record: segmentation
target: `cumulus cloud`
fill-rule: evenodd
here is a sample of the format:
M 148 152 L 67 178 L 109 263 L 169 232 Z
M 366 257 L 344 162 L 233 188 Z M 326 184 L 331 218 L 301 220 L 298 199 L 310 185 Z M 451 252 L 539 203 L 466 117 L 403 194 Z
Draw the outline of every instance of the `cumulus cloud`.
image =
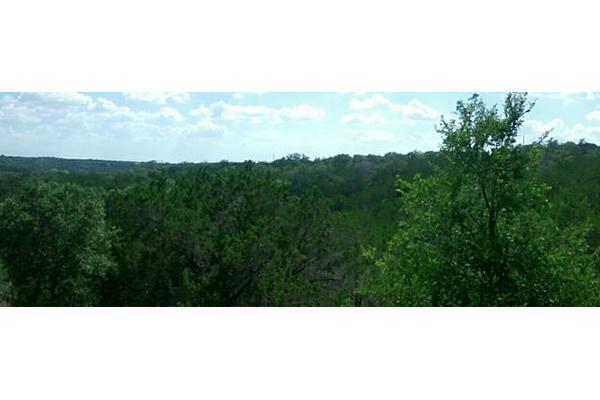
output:
M 91 108 L 94 102 L 92 97 L 85 94 L 74 92 L 55 92 L 53 93 L 28 93 L 21 95 L 19 99 L 26 101 L 35 102 L 42 104 L 68 105 L 83 106 L 87 108 Z
M 209 106 L 202 105 L 190 111 L 189 114 L 195 122 L 192 123 L 195 128 L 202 129 L 212 132 L 226 132 L 226 127 L 217 123 L 214 118 L 213 112 Z
M 210 113 L 204 118 L 195 118 L 189 122 L 176 107 L 162 106 L 156 111 L 135 110 L 127 106 L 117 104 L 110 99 L 77 93 L 26 93 L 24 94 L 10 94 L 0 97 L 0 121 L 4 132 L 12 132 L 21 135 L 64 137 L 65 135 L 92 136 L 107 136 L 143 138 L 153 136 L 209 135 L 225 131 L 224 127 L 218 125 L 209 119 Z
M 31 123 L 38 123 L 41 121 L 41 117 L 34 108 L 26 106 L 28 105 L 19 101 L 18 97 L 6 95 L 0 101 L 0 121 L 8 123 L 16 123 L 20 124 Z
M 419 118 L 429 120 L 434 120 L 440 118 L 440 113 L 433 108 L 426 105 L 418 100 L 414 99 L 405 104 L 399 103 L 395 103 L 380 94 L 375 94 L 364 99 L 360 98 L 353 98 L 350 102 L 350 108 L 356 111 L 360 111 L 380 109 L 386 109 L 394 113 L 398 113 L 406 117 Z
M 592 142 L 597 143 L 600 138 L 600 126 L 592 126 L 579 123 L 572 125 L 568 125 L 562 120 L 558 118 L 555 118 L 549 121 L 531 120 L 525 121 L 524 126 L 539 135 L 549 131 L 551 132 L 550 136 L 555 139 L 561 141 L 568 141 L 577 142 L 582 139 Z
M 209 107 L 205 106 L 206 105 L 201 105 L 201 106 L 197 108 L 190 111 L 190 115 L 197 117 L 209 117 L 213 114 Z
M 600 121 L 600 110 L 594 110 L 586 115 L 586 119 L 592 121 Z
M 405 102 L 395 102 L 381 94 L 360 94 L 351 94 L 348 104 L 351 112 L 341 117 L 341 122 L 350 126 L 345 131 L 346 135 L 353 140 L 368 143 L 381 149 L 388 148 L 388 150 L 396 148 L 410 149 L 433 149 L 437 147 L 439 138 L 435 130 L 434 121 L 439 119 L 441 115 L 437 110 L 416 99 Z
M 324 118 L 326 113 L 323 108 L 317 107 L 310 105 L 306 104 L 303 104 L 292 107 L 285 107 L 278 109 L 279 118 L 284 119 L 303 119 L 316 121 L 320 121 Z
M 180 113 L 179 111 L 173 108 L 169 107 L 162 107 L 158 113 L 158 114 L 161 118 L 170 119 L 171 119 L 177 122 L 180 122 L 184 120 L 184 118 Z
M 563 129 L 565 127 L 565 123 L 559 118 L 555 118 L 548 122 L 537 120 L 529 120 L 525 121 L 524 125 L 532 130 L 537 134 L 541 135 L 549 131 L 555 131 Z
M 565 105 L 572 104 L 581 100 L 591 101 L 599 98 L 599 92 L 566 92 L 554 93 L 543 92 L 539 93 L 530 93 L 533 98 L 549 99 L 552 100 L 561 101 Z
M 600 135 L 600 126 L 588 126 L 578 123 L 568 130 L 571 137 L 575 139 L 589 139 L 591 136 Z
M 249 125 L 256 124 L 264 124 L 265 129 L 270 129 L 268 124 L 278 124 L 290 121 L 322 121 L 326 114 L 322 108 L 307 104 L 302 104 L 279 107 L 260 105 L 237 105 L 222 101 L 206 105 L 199 105 L 190 110 L 181 106 L 178 102 L 185 101 L 189 95 L 178 96 L 167 93 L 144 95 L 128 94 L 125 100 L 135 98 L 148 104 L 132 103 L 113 95 L 98 96 L 79 93 L 25 93 L 0 95 L 0 132 L 15 137 L 27 137 L 31 140 L 54 140 L 54 143 L 66 143 L 73 140 L 82 141 L 87 139 L 128 141 L 128 143 L 148 143 L 173 137 L 194 137 L 199 139 L 221 136 L 228 132 L 231 124 L 245 124 L 252 131 Z
M 350 100 L 350 109 L 360 111 L 365 110 L 369 110 L 384 106 L 388 106 L 393 103 L 389 100 L 380 94 L 375 94 L 370 97 L 363 99 L 354 99 Z
M 219 130 L 226 131 L 226 124 L 233 123 L 247 123 L 255 125 L 272 123 L 276 124 L 291 120 L 321 121 L 325 116 L 325 111 L 321 108 L 306 104 L 302 104 L 294 106 L 277 108 L 260 105 L 241 105 L 231 104 L 221 100 L 209 105 L 202 105 L 188 112 L 196 124 L 200 124 L 208 129 Z
M 575 102 L 579 94 L 577 93 L 566 92 L 554 93 L 547 93 L 544 92 L 540 93 L 531 93 L 532 97 L 562 101 L 565 104 L 570 104 Z
M 163 105 L 170 101 L 177 103 L 183 103 L 187 102 L 190 98 L 190 94 L 185 92 L 124 92 L 123 95 L 127 98 L 131 100 L 144 102 L 148 102 L 160 105 Z
M 285 120 L 304 120 L 321 121 L 325 116 L 325 111 L 321 108 L 306 104 L 302 104 L 290 107 L 285 107 L 277 108 L 260 105 L 238 105 L 230 104 L 221 100 L 210 105 L 210 111 L 218 118 L 228 121 L 244 121 L 256 124 L 268 122 L 275 123 L 279 123 Z
M 88 111 L 94 108 L 95 102 L 91 96 L 79 93 L 32 93 L 8 94 L 2 97 L 0 101 L 0 121 L 4 121 L 9 123 L 26 124 L 40 123 L 46 119 L 58 115 L 79 110 L 84 110 Z
M 367 125 L 376 124 L 384 124 L 386 121 L 385 117 L 380 113 L 367 114 L 359 113 L 352 113 L 346 115 L 342 117 L 342 122 L 347 123 L 358 123 Z

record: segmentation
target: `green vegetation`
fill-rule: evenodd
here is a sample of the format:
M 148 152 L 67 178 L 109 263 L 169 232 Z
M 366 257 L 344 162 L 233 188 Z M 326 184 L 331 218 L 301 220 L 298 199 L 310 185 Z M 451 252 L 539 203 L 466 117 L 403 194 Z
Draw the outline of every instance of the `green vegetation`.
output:
M 11 302 L 16 305 L 97 305 L 100 299 L 99 291 L 107 275 L 114 266 L 110 252 L 114 231 L 106 225 L 102 199 L 95 190 L 82 188 L 73 184 L 60 184 L 53 182 L 27 183 L 17 197 L 8 197 L 0 209 L 0 247 L 6 276 L 12 287 Z
M 444 142 L 439 152 L 359 156 L 339 155 L 331 158 L 312 160 L 297 154 L 269 163 L 161 164 L 39 158 L 0 157 L 0 304 L 22 306 L 294 306 L 377 305 L 422 306 L 576 306 L 600 304 L 600 263 L 596 255 L 600 245 L 600 147 L 583 142 L 559 144 L 544 137 L 532 145 L 519 145 L 519 128 L 532 106 L 523 94 L 509 94 L 502 108 L 486 106 L 475 94 L 469 101 L 457 103 L 455 119 L 441 121 L 438 130 Z
M 598 302 L 598 282 L 594 267 L 594 258 L 583 239 L 586 231 L 577 225 L 561 230 L 553 218 L 547 201 L 549 188 L 538 181 L 535 174 L 540 151 L 540 142 L 527 149 L 516 145 L 517 132 L 531 106 L 523 95 L 511 95 L 507 97 L 502 117 L 495 107 L 489 109 L 474 95 L 466 105 L 459 101 L 457 108 L 458 120 L 442 121 L 440 132 L 443 138 L 442 153 L 448 162 L 448 167 L 429 178 L 417 178 L 411 183 L 399 181 L 404 216 L 399 231 L 391 240 L 383 257 L 375 261 L 378 269 L 367 286 L 367 292 L 374 304 L 405 305 L 523 306 L 570 305 L 592 305 Z

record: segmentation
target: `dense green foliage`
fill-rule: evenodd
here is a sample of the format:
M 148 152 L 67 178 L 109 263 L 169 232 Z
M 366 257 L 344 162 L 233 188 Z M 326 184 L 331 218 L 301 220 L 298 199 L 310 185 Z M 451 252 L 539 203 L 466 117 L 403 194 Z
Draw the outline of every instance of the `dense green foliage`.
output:
M 382 258 L 376 261 L 378 268 L 367 288 L 374 304 L 425 305 L 579 305 L 596 304 L 598 295 L 594 260 L 583 239 L 586 231 L 576 226 L 561 231 L 552 217 L 547 200 L 548 186 L 538 182 L 535 173 L 539 143 L 529 149 L 516 145 L 517 131 L 530 107 L 524 95 L 508 95 L 502 117 L 495 108 L 487 108 L 476 95 L 466 104 L 459 102 L 457 109 L 458 120 L 442 121 L 440 131 L 444 140 L 441 150 L 450 165 L 429 178 L 418 178 L 413 183 L 399 182 L 399 189 L 404 197 L 402 207 L 405 214 L 398 233 L 394 236 Z
M 583 142 L 561 144 L 543 139 L 528 146 L 518 145 L 518 131 L 531 105 L 524 94 L 510 94 L 501 110 L 484 105 L 477 96 L 457 104 L 455 119 L 441 121 L 438 130 L 444 141 L 439 152 L 358 156 L 341 155 L 316 161 L 297 154 L 269 163 L 170 164 L 0 157 L 0 305 L 210 306 L 381 305 L 472 305 L 476 306 L 593 305 L 600 303 L 597 250 L 600 244 L 600 147 Z
M 5 274 L 12 287 L 12 302 L 16 305 L 94 305 L 100 303 L 99 291 L 108 273 L 114 266 L 110 252 L 113 231 L 106 223 L 102 199 L 95 190 L 82 188 L 73 184 L 64 184 L 37 182 L 26 185 L 18 196 L 6 200 L 0 209 L 0 252 L 2 256 Z
M 330 267 L 335 260 L 334 250 L 327 246 L 331 233 L 327 210 L 322 199 L 315 192 L 309 191 L 299 196 L 291 195 L 284 182 L 272 178 L 268 172 L 259 170 L 250 163 L 236 168 L 226 168 L 218 174 L 202 169 L 195 169 L 173 177 L 162 177 L 119 191 L 112 192 L 108 199 L 109 209 L 113 211 L 108 219 L 118 227 L 122 239 L 116 246 L 115 258 L 122 267 L 114 278 L 116 292 L 110 298 L 118 304 L 147 305 L 249 305 L 320 304 L 319 281 L 330 276 Z

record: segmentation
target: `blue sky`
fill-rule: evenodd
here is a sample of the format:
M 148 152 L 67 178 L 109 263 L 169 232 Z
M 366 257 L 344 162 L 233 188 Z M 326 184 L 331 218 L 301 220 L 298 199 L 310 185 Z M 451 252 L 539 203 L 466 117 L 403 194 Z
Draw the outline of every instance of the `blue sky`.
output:
M 208 93 L 152 92 L 148 93 L 0 93 L 0 154 L 20 156 L 45 156 L 123 160 L 182 162 L 215 161 L 270 160 L 294 153 L 303 153 L 312 158 L 332 156 L 338 154 L 384 154 L 388 152 L 406 153 L 415 150 L 436 150 L 441 140 L 435 129 L 441 115 L 451 117 L 457 100 L 469 98 L 470 93 Z M 596 93 L 530 93 L 530 98 L 536 100 L 536 108 L 530 113 L 522 131 L 526 141 L 530 141 L 552 127 L 551 137 L 561 141 L 577 141 L 581 139 L 600 145 L 600 95 Z M 502 104 L 505 93 L 483 93 L 485 102 Z

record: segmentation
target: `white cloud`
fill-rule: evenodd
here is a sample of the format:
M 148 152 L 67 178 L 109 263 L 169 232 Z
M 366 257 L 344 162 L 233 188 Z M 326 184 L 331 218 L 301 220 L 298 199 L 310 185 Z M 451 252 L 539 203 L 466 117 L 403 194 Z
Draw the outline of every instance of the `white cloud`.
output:
M 524 126 L 532 130 L 535 134 L 539 135 L 551 130 L 550 137 L 563 142 L 569 141 L 573 142 L 577 142 L 582 139 L 595 143 L 599 143 L 600 135 L 600 126 L 591 126 L 580 123 L 570 126 L 566 125 L 560 118 L 555 118 L 547 122 L 538 120 L 527 120 L 524 124 Z
M 306 120 L 321 121 L 325 115 L 325 111 L 321 108 L 306 104 L 289 107 L 276 108 L 259 105 L 250 105 L 246 106 L 230 104 L 221 100 L 210 105 L 210 111 L 214 113 L 217 117 L 227 121 L 237 121 L 241 120 L 256 124 L 267 122 L 278 123 L 286 119 L 295 120 Z
M 184 120 L 184 118 L 179 111 L 171 107 L 163 106 L 158 112 L 135 111 L 126 106 L 119 106 L 110 100 L 100 97 L 98 97 L 91 108 L 99 114 L 100 114 L 102 118 L 114 120 L 129 120 L 139 122 L 148 122 L 162 119 L 165 120 L 171 120 L 175 122 L 180 122 Z
M 92 97 L 81 93 L 21 93 L 17 95 L 5 95 L 0 101 L 0 120 L 8 122 L 25 124 L 30 123 L 41 123 L 44 119 L 55 115 L 59 115 L 76 110 L 89 110 L 94 107 L 94 101 Z
M 351 128 L 344 131 L 352 140 L 368 143 L 382 149 L 402 149 L 402 151 L 408 151 L 412 149 L 435 149 L 439 144 L 439 138 L 433 123 L 442 115 L 433 108 L 416 99 L 411 100 L 404 103 L 395 102 L 380 94 L 353 95 L 349 101 L 349 107 L 352 112 L 342 117 L 341 122 L 349 124 L 353 124 Z M 370 129 L 374 125 L 384 126 L 386 129 Z
M 165 129 L 165 133 L 169 135 L 177 135 L 200 136 L 207 137 L 222 133 L 226 131 L 225 127 L 214 123 L 213 121 L 207 120 L 198 121 L 181 125 L 173 125 L 169 126 Z
M 170 101 L 173 101 L 177 103 L 183 103 L 187 102 L 190 98 L 190 94 L 185 92 L 124 92 L 123 95 L 127 98 L 131 100 L 137 101 L 154 103 L 159 105 L 163 105 Z
M 92 108 L 95 111 L 103 117 L 111 119 L 121 119 L 119 118 L 127 119 L 138 120 L 147 119 L 141 116 L 147 113 L 137 113 L 132 110 L 128 107 L 124 106 L 119 106 L 112 101 L 99 96 Z
M 414 99 L 405 104 L 399 103 L 395 103 L 380 94 L 375 94 L 364 99 L 354 98 L 350 100 L 350 108 L 355 111 L 361 111 L 381 109 L 387 109 L 393 113 L 397 113 L 408 118 L 417 118 L 429 120 L 434 120 L 440 118 L 440 113 L 433 108 L 423 103 L 418 100 Z
M 17 97 L 6 95 L 0 101 L 0 121 L 4 121 L 10 123 L 38 123 L 41 121 L 41 117 L 34 108 L 28 107 L 26 103 L 19 102 Z
M 285 107 L 278 109 L 279 118 L 284 119 L 301 119 L 317 121 L 321 121 L 325 116 L 325 111 L 321 108 L 306 104 L 302 104 L 292 107 Z
M 256 122 L 261 122 L 261 118 L 268 119 L 274 119 L 276 115 L 275 109 L 264 106 L 256 106 L 252 105 L 248 106 L 235 105 L 229 104 L 223 101 L 219 101 L 210 105 L 210 109 L 225 120 L 252 119 Z
M 209 117 L 213 114 L 209 107 L 204 106 L 206 105 L 201 105 L 201 106 L 197 108 L 190 111 L 190 115 L 198 117 Z
M 226 131 L 225 126 L 217 124 L 214 120 L 212 109 L 204 105 L 202 105 L 194 109 L 189 112 L 189 115 L 195 118 L 195 122 L 191 125 L 190 129 L 202 129 L 213 132 L 222 132 Z
M 2 130 L 23 134 L 40 135 L 52 132 L 56 135 L 111 135 L 117 137 L 128 136 L 138 138 L 171 135 L 211 135 L 227 131 L 227 122 L 237 121 L 256 124 L 269 123 L 278 123 L 295 120 L 321 121 L 325 116 L 325 111 L 321 108 L 306 104 L 284 107 L 269 107 L 260 105 L 244 106 L 229 104 L 223 101 L 197 107 L 184 115 L 172 104 L 140 110 L 115 102 L 112 98 L 99 97 L 78 93 L 25 93 L 20 95 L 8 94 L 0 97 L 0 122 L 6 123 Z M 172 94 L 153 93 L 149 95 L 136 96 L 157 104 L 169 101 L 176 102 L 179 97 Z
M 170 119 L 172 119 L 177 122 L 180 122 L 184 120 L 184 118 L 176 109 L 169 107 L 162 107 L 159 112 L 158 114 L 163 118 Z
M 598 92 L 566 92 L 554 93 L 543 92 L 539 93 L 531 93 L 531 97 L 561 101 L 565 105 L 572 104 L 580 100 L 596 100 L 599 96 Z
M 600 135 L 600 126 L 588 126 L 581 124 L 577 124 L 568 130 L 569 136 L 576 140 L 582 139 L 588 139 L 592 135 Z
M 406 104 L 393 104 L 391 107 L 392 111 L 399 112 L 408 117 L 421 117 L 426 119 L 434 120 L 440 118 L 440 113 L 434 109 L 417 100 L 412 100 Z
M 342 122 L 347 123 L 358 123 L 367 125 L 374 124 L 384 124 L 386 121 L 385 117 L 380 113 L 367 114 L 359 113 L 352 113 L 342 117 Z
M 592 121 L 600 121 L 600 110 L 594 110 L 586 115 L 586 119 Z
M 213 118 L 213 113 L 210 108 L 204 105 L 202 105 L 195 109 L 191 110 L 189 114 L 197 120 L 192 125 L 192 127 L 202 129 L 209 131 L 218 132 L 225 132 L 226 128 L 216 123 Z
M 541 93 L 534 93 L 530 94 L 535 98 L 542 98 L 561 101 L 565 104 L 570 104 L 575 102 L 575 99 L 578 95 L 578 93 L 567 92 L 555 93 L 549 93 L 543 92 Z
M 102 136 L 123 137 L 127 136 L 136 140 L 143 138 L 174 135 L 175 136 L 188 135 L 205 136 L 225 131 L 225 128 L 214 123 L 210 118 L 210 110 L 204 110 L 204 118 L 198 109 L 189 114 L 195 119 L 188 122 L 185 116 L 175 108 L 164 105 L 155 111 L 137 111 L 106 98 L 78 94 L 52 93 L 32 93 L 34 94 L 8 95 L 0 97 L 0 122 L 8 122 L 4 127 L 4 131 L 14 132 L 21 135 L 28 135 L 32 137 L 60 137 L 76 135 L 80 137 L 95 137 Z
M 94 102 L 91 96 L 75 92 L 56 92 L 54 93 L 28 93 L 21 96 L 25 101 L 29 96 L 28 100 L 44 104 L 52 104 L 69 105 L 84 106 L 88 108 L 91 108 Z
M 548 122 L 537 120 L 529 120 L 525 121 L 524 126 L 532 129 L 535 133 L 540 135 L 545 133 L 549 131 L 556 131 L 561 129 L 565 127 L 565 123 L 559 118 L 555 118 Z
M 371 110 L 380 107 L 387 106 L 393 102 L 384 97 L 380 94 L 375 94 L 370 97 L 365 99 L 354 99 L 350 100 L 350 109 L 360 111 L 365 110 Z

